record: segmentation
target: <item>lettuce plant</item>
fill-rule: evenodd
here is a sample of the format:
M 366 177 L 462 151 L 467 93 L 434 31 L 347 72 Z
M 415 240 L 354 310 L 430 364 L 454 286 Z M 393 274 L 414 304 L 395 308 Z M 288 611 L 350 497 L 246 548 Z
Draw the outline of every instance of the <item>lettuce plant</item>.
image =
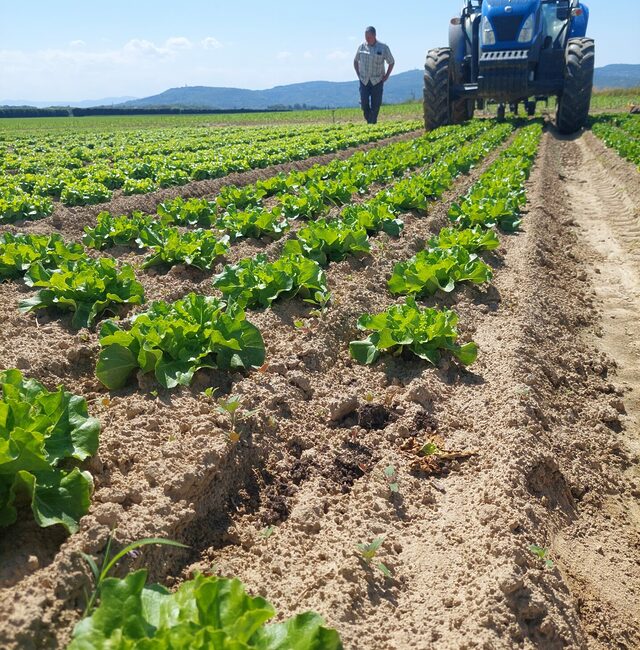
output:
M 466 366 L 476 361 L 478 351 L 476 344 L 472 342 L 462 345 L 457 344 L 458 334 L 456 328 L 459 316 L 450 310 L 440 310 L 429 308 L 420 308 L 413 297 L 408 297 L 403 304 L 393 305 L 384 312 L 375 315 L 365 314 L 358 320 L 358 329 L 373 332 L 364 340 L 350 342 L 350 355 L 358 362 L 369 365 L 375 362 L 383 351 L 399 355 L 406 349 L 419 357 L 435 365 L 439 362 L 443 350 L 449 352 Z
M 144 269 L 159 265 L 173 266 L 177 264 L 183 264 L 205 270 L 211 269 L 222 255 L 227 253 L 229 249 L 229 237 L 210 230 L 201 230 L 189 231 L 181 233 L 177 228 L 168 228 L 155 232 L 155 237 L 159 242 L 151 245 L 152 251 L 143 264 Z
M 340 261 L 351 255 L 370 252 L 370 243 L 365 228 L 346 223 L 340 220 L 330 220 L 321 219 L 309 224 L 297 232 L 297 239 L 289 240 L 284 246 L 284 255 L 303 255 L 317 261 L 320 265 L 324 266 L 330 262 Z
M 364 204 L 353 204 L 345 207 L 340 214 L 340 219 L 346 224 L 358 228 L 364 228 L 368 234 L 374 234 L 382 231 L 391 236 L 395 237 L 399 237 L 404 225 L 403 221 L 399 219 L 389 205 L 379 201 L 374 200 Z
M 141 231 L 147 228 L 156 228 L 160 226 L 154 222 L 153 218 L 138 211 L 134 211 L 130 216 L 125 215 L 114 217 L 107 210 L 98 214 L 96 226 L 92 228 L 87 226 L 83 238 L 83 242 L 86 246 L 99 250 L 120 245 L 129 245 L 136 241 L 140 236 Z
M 17 520 L 17 507 L 22 501 L 30 503 L 35 520 L 42 527 L 60 524 L 69 532 L 77 531 L 79 519 L 88 511 L 93 484 L 91 474 L 74 466 L 74 461 L 83 461 L 97 452 L 100 427 L 99 421 L 88 416 L 86 401 L 59 388 L 52 392 L 33 379 L 24 379 L 20 371 L 11 369 L 0 372 L 0 526 L 8 526 Z
M 84 248 L 79 244 L 66 244 L 59 234 L 45 235 L 21 234 L 14 235 L 6 233 L 0 237 L 0 279 L 7 278 L 13 278 L 21 276 L 28 271 L 32 264 L 37 262 L 49 269 L 53 269 L 66 261 L 78 260 L 86 256 Z
M 468 281 L 477 284 L 488 282 L 494 277 L 490 267 L 467 250 L 459 246 L 448 249 L 437 249 L 421 251 L 408 261 L 396 264 L 387 285 L 393 295 L 415 295 L 419 297 L 433 294 L 440 290 L 447 292 L 452 292 L 458 282 Z
M 68 650 L 94 650 L 98 648 L 110 648 L 116 650 L 343 650 L 337 631 L 326 627 L 321 617 L 313 612 L 303 613 L 279 623 L 266 624 L 277 612 L 264 598 L 249 596 L 240 580 L 197 575 L 194 579 L 184 582 L 173 594 L 161 585 L 147 585 L 147 571 L 142 569 L 127 575 L 124 579 L 106 578 L 102 584 L 100 604 L 89 617 L 77 624 Z
M 25 276 L 25 281 L 28 286 L 39 288 L 38 293 L 33 297 L 20 302 L 19 309 L 23 314 L 42 308 L 55 308 L 60 310 L 73 312 L 72 326 L 77 329 L 91 327 L 97 318 L 106 311 L 113 311 L 117 305 L 144 303 L 144 289 L 136 279 L 132 267 L 125 264 L 120 269 L 112 258 L 101 258 L 97 260 L 86 258 L 75 261 L 64 262 L 56 269 L 47 268 L 40 262 L 31 265 Z
M 493 230 L 486 229 L 480 226 L 463 229 L 453 227 L 441 229 L 438 235 L 430 240 L 428 245 L 430 249 L 437 249 L 448 250 L 456 247 L 460 247 L 466 249 L 470 253 L 474 254 L 482 251 L 489 251 L 497 249 L 500 244 L 499 240 L 496 234 Z
M 42 196 L 32 195 L 16 189 L 15 190 L 5 191 L 0 194 L 0 224 L 26 220 L 34 220 L 41 219 L 50 215 L 53 211 L 53 203 L 48 197 Z
M 162 219 L 163 223 L 187 226 L 195 226 L 203 228 L 208 228 L 212 226 L 217 210 L 216 203 L 203 199 L 194 198 L 186 200 L 180 197 L 175 198 L 175 199 L 161 203 L 157 208 L 157 213 Z
M 322 304 L 327 302 L 329 295 L 325 273 L 317 262 L 301 255 L 284 255 L 271 263 L 263 253 L 253 258 L 247 258 L 234 265 L 226 267 L 213 281 L 214 286 L 221 291 L 225 299 L 230 299 L 249 309 L 268 307 L 278 298 L 300 295 L 307 302 Z
M 112 193 L 105 185 L 86 178 L 67 184 L 61 194 L 61 202 L 69 206 L 81 206 L 101 203 L 110 200 Z
M 109 389 L 117 389 L 125 385 L 134 371 L 139 370 L 142 374 L 153 372 L 158 382 L 165 388 L 174 388 L 179 385 L 189 385 L 196 371 L 202 368 L 218 368 L 222 370 L 258 368 L 264 364 L 265 348 L 260 331 L 246 320 L 244 312 L 238 305 L 228 306 L 215 298 L 189 294 L 183 299 L 172 304 L 160 301 L 152 304 L 150 310 L 132 318 L 129 329 L 116 322 L 106 321 L 99 332 L 101 349 L 96 371 L 98 379 Z
M 238 211 L 234 208 L 230 208 L 217 218 L 215 226 L 228 234 L 233 241 L 242 238 L 260 238 L 266 235 L 274 239 L 280 238 L 290 227 L 288 219 L 284 217 L 281 207 L 275 207 L 269 210 L 259 207 L 257 208 L 249 208 L 243 211 Z

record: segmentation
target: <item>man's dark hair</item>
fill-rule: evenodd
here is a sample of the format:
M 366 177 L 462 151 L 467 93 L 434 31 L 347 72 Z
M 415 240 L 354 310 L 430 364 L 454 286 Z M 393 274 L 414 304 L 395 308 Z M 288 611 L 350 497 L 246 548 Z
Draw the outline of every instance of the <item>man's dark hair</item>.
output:
M 365 31 L 365 33 L 371 33 L 374 35 L 376 35 L 376 31 L 375 27 L 371 26 L 368 26 Z

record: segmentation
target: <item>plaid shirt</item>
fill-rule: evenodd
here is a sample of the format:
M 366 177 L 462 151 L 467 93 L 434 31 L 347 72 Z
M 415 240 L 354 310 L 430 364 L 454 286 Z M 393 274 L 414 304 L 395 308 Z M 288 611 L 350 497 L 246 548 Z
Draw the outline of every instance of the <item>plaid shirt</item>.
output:
M 394 59 L 388 46 L 381 42 L 377 41 L 374 45 L 370 46 L 365 41 L 358 49 L 354 61 L 359 67 L 359 77 L 361 82 L 366 85 L 370 82 L 375 85 L 381 82 L 385 74 L 385 69 L 384 62 L 391 66 L 395 63 Z

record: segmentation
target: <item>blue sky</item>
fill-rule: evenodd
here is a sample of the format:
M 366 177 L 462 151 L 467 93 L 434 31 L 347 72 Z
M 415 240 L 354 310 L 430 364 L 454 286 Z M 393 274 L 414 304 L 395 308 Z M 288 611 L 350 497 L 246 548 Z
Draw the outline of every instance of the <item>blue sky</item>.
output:
M 377 26 L 379 39 L 389 44 L 396 59 L 398 72 L 421 67 L 426 49 L 446 44 L 449 18 L 460 10 L 462 0 L 417 0 L 402 3 L 374 0 L 359 2 L 344 0 L 282 0 L 272 3 L 256 0 L 240 0 L 222 3 L 215 0 L 152 0 L 110 0 L 103 2 L 68 0 L 0 0 L 0 99 L 52 100 L 78 100 L 128 95 L 147 96 L 175 86 L 196 85 L 266 88 L 283 84 L 322 79 L 340 81 L 353 79 L 352 58 L 367 23 Z M 638 0 L 591 0 L 591 35 L 597 39 L 598 65 L 613 63 L 640 63 L 640 50 L 636 42 Z

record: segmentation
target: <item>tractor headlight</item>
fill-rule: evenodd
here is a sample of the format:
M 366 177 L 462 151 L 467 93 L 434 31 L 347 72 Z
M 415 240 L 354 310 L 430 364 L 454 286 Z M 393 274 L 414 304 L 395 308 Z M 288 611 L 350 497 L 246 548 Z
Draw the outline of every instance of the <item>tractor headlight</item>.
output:
M 496 41 L 496 38 L 494 30 L 487 16 L 484 16 L 482 20 L 481 31 L 482 44 L 486 45 L 495 45 Z
M 527 43 L 533 40 L 534 29 L 535 23 L 535 15 L 533 12 L 525 21 L 520 31 L 518 39 L 518 43 Z

